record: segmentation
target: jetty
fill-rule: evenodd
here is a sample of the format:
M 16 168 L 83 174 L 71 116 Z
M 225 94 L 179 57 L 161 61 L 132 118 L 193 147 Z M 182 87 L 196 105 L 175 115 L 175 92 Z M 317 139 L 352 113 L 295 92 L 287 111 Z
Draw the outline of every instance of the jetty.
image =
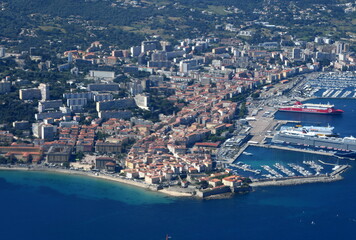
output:
M 349 165 L 342 165 L 330 174 L 331 177 L 340 175 L 341 174 L 346 171 L 349 167 L 352 167 Z
M 319 162 L 325 165 L 336 166 L 339 164 L 327 163 L 321 160 L 318 160 Z
M 334 153 L 328 152 L 312 151 L 314 150 L 303 149 L 287 147 L 274 145 L 260 144 L 249 144 L 252 146 L 268 148 L 278 149 L 282 150 L 293 151 L 307 153 L 323 155 L 328 156 L 334 156 Z
M 260 171 L 258 170 L 252 169 L 248 166 L 243 165 L 241 166 L 237 164 L 230 164 L 231 166 L 245 171 L 251 172 L 256 174 L 260 174 Z

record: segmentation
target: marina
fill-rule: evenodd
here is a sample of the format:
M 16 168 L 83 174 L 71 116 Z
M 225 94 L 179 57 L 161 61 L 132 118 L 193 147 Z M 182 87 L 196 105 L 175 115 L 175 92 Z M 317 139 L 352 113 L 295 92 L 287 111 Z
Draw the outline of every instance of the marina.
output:
M 256 121 L 248 122 L 252 126 L 251 133 L 251 140 L 240 148 L 235 157 L 235 161 L 230 165 L 235 172 L 244 176 L 251 178 L 253 184 L 263 183 L 265 185 L 269 183 L 273 185 L 277 180 L 279 184 L 296 184 L 308 182 L 324 182 L 335 181 L 343 178 L 339 175 L 350 167 L 345 163 L 338 163 L 340 156 L 336 156 L 337 153 L 347 153 L 353 151 L 353 144 L 354 138 L 350 136 L 345 136 L 345 132 L 336 133 L 340 128 L 338 121 L 342 120 L 339 115 L 309 114 L 298 113 L 299 115 L 286 112 L 275 112 L 275 114 L 267 117 L 263 112 L 267 111 L 272 112 L 274 111 L 266 108 L 255 114 Z M 313 99 L 311 103 L 318 102 L 322 102 L 321 106 L 334 106 L 326 99 Z M 296 136 L 304 139 L 298 142 L 289 139 L 285 139 L 280 137 L 286 135 L 293 138 Z M 326 143 L 332 141 L 339 143 L 345 144 L 346 147 L 340 146 L 331 146 Z M 324 144 L 316 143 L 305 141 L 305 139 L 311 139 L 323 141 Z M 339 90 L 329 90 L 327 94 L 340 95 Z M 349 115 L 348 108 L 343 105 L 342 110 L 347 110 L 346 115 Z M 287 158 L 281 157 L 285 154 L 289 154 Z M 264 124 L 266 117 L 269 123 Z M 320 106 L 314 104 L 309 104 L 309 106 Z M 340 96 L 347 96 L 345 93 Z
M 246 164 L 244 164 L 240 162 L 236 163 L 238 164 L 231 164 L 228 166 L 235 168 L 245 171 L 250 172 L 257 174 L 259 174 L 262 172 L 259 170 L 251 169 L 251 166 Z
M 323 73 L 316 77 L 308 80 L 303 86 L 302 88 L 306 93 L 310 97 L 336 98 L 356 98 L 356 74 L 353 72 L 332 72 L 328 73 Z
M 238 162 L 229 165 L 234 171 L 243 176 L 250 177 L 253 183 L 262 182 L 270 181 L 293 180 L 291 183 L 295 184 L 299 181 L 302 183 L 309 180 L 313 182 L 321 181 L 322 182 L 342 179 L 334 177 L 347 169 L 347 164 L 342 164 L 338 163 L 338 158 L 334 157 L 331 153 L 316 154 L 312 151 L 307 151 L 299 148 L 293 155 L 288 154 L 295 149 L 282 149 L 278 147 L 263 147 L 256 145 L 251 145 L 247 148 L 249 152 L 253 153 L 253 157 L 247 156 L 242 154 L 238 159 Z M 338 171 L 336 175 L 334 167 L 336 166 L 342 167 L 343 171 Z M 285 154 L 289 156 L 288 158 L 284 158 Z M 288 181 L 284 183 L 285 185 Z

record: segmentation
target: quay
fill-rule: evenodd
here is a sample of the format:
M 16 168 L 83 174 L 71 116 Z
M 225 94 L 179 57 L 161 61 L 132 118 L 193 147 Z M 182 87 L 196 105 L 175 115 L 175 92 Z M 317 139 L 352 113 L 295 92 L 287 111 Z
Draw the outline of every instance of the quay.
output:
M 230 164 L 231 165 L 244 151 L 249 147 L 249 143 L 246 143 L 237 153 L 234 157 L 224 160 L 224 163 Z
M 304 149 L 293 148 L 281 146 L 274 145 L 258 144 L 249 144 L 252 146 L 268 148 L 278 149 L 282 150 L 293 151 L 307 153 L 323 155 L 328 156 L 336 156 L 332 153 L 328 152 L 322 152 L 310 150 Z

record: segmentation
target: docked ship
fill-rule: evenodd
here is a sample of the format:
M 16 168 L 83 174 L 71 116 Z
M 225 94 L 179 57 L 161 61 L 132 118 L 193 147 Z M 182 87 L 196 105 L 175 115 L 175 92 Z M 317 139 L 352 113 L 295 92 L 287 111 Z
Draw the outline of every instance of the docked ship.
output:
M 316 104 L 308 103 L 302 104 L 301 102 L 297 101 L 293 106 L 289 106 L 281 107 L 278 109 L 279 111 L 296 112 L 307 113 L 326 114 L 342 114 L 344 111 L 340 109 L 335 109 L 333 104 Z
M 306 135 L 313 136 L 315 135 L 320 136 L 332 137 L 333 136 L 338 136 L 338 134 L 334 133 L 334 127 L 328 126 L 325 127 L 321 126 L 305 126 L 297 125 L 292 127 L 290 126 L 282 126 L 280 130 L 281 131 L 293 132 L 293 133 Z
M 332 137 L 324 136 L 309 132 L 297 131 L 285 129 L 280 131 L 273 136 L 272 141 L 274 143 L 281 143 L 295 145 L 304 146 L 308 146 L 322 149 L 331 150 L 338 152 L 352 152 L 356 151 L 356 138 L 351 136 L 342 138 L 336 137 Z

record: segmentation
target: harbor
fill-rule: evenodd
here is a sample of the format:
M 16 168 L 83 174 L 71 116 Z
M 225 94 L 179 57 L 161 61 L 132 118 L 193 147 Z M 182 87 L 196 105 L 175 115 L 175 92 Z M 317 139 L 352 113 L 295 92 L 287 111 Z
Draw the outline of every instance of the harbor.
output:
M 356 98 L 356 76 L 355 72 L 348 71 L 350 72 L 333 72 L 321 73 L 316 76 L 309 78 L 302 84 L 299 85 L 295 92 L 299 96 L 305 98 L 324 98 L 335 99 L 343 98 L 341 99 L 349 98 L 353 99 Z
M 310 96 L 328 98 L 356 98 L 356 76 L 354 72 L 347 72 L 341 73 L 331 72 L 329 73 L 325 73 L 321 74 L 317 77 L 306 82 L 304 88 L 309 92 Z
M 308 183 L 337 181 L 343 179 L 341 175 L 350 168 L 350 164 L 340 163 L 339 159 L 335 157 L 330 153 L 322 153 L 318 155 L 311 151 L 299 149 L 292 155 L 289 153 L 294 150 L 282 148 L 276 146 L 271 148 L 267 147 L 262 147 L 258 145 L 249 145 L 247 151 L 252 155 L 247 155 L 243 154 L 238 158 L 238 162 L 229 165 L 233 170 L 244 176 L 248 176 L 252 181 L 251 186 L 254 187 L 261 186 L 284 185 L 292 185 Z M 288 159 L 283 157 L 289 155 Z M 270 152 L 270 150 L 276 151 L 278 152 Z
M 248 140 L 242 145 L 236 148 L 230 147 L 222 150 L 228 158 L 220 158 L 221 162 L 238 174 L 248 177 L 252 180 L 251 186 L 270 185 L 291 185 L 312 182 L 329 182 L 343 179 L 341 174 L 351 167 L 346 163 L 354 150 L 352 137 L 346 132 L 339 132 L 346 123 L 342 121 L 343 115 L 351 114 L 350 110 L 343 105 L 338 104 L 342 98 L 348 98 L 355 93 L 352 89 L 345 90 L 340 87 L 349 88 L 354 75 L 346 76 L 344 80 L 345 84 L 338 85 L 341 89 L 332 89 L 323 91 L 315 85 L 311 87 L 310 83 L 320 81 L 325 85 L 328 80 L 328 76 L 321 75 L 306 79 L 293 86 L 289 93 L 289 99 L 284 96 L 278 96 L 270 99 L 266 94 L 256 101 L 252 101 L 249 107 L 249 116 L 245 118 L 249 127 Z M 283 112 L 278 111 L 281 106 L 293 103 L 292 97 L 300 101 L 296 106 L 306 113 Z M 305 92 L 313 92 L 312 95 L 299 94 L 307 85 L 310 89 Z M 293 139 L 285 139 L 280 137 L 290 131 Z M 292 140 L 298 138 L 292 134 L 301 134 L 302 140 Z M 323 98 L 323 96 L 335 96 L 337 100 Z M 307 108 L 315 108 L 318 114 L 309 114 L 313 111 Z M 352 108 L 352 99 L 347 100 Z M 281 155 L 288 155 L 288 158 L 280 158 Z M 315 141 L 307 141 L 309 138 Z M 305 102 L 309 103 L 303 107 Z M 338 142 L 338 146 L 333 145 Z

